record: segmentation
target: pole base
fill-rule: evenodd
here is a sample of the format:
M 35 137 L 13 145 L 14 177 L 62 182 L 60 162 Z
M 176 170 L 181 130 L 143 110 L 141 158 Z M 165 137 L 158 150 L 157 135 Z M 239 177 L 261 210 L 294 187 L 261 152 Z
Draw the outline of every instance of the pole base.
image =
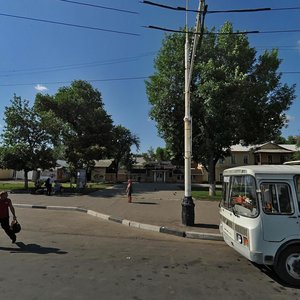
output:
M 188 226 L 194 226 L 194 222 L 195 216 L 194 209 L 195 205 L 191 196 L 187 197 L 185 196 L 182 202 L 182 224 Z

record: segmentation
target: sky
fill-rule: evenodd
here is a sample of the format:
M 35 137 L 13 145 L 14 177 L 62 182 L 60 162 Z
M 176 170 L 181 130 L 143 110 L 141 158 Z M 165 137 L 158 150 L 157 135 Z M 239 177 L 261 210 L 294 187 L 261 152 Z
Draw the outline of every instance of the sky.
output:
M 37 92 L 54 95 L 60 87 L 69 86 L 73 80 L 86 80 L 101 92 L 106 111 L 112 118 L 115 125 L 123 125 L 140 138 L 140 152 L 146 152 L 150 148 L 165 147 L 164 141 L 158 136 L 156 123 L 149 118 L 150 106 L 146 95 L 145 82 L 146 78 L 154 73 L 154 60 L 161 46 L 166 33 L 162 31 L 145 28 L 144 26 L 157 26 L 176 30 L 185 26 L 186 18 L 185 12 L 165 9 L 143 3 L 138 0 L 13 0 L 5 1 L 1 0 L 0 5 L 0 36 L 2 37 L 0 45 L 0 131 L 5 125 L 3 120 L 5 107 L 9 106 L 14 94 L 33 103 Z M 206 0 L 208 11 L 219 10 L 261 8 L 270 8 L 274 10 L 252 13 L 229 13 L 207 14 L 204 24 L 209 28 L 215 27 L 219 29 L 225 21 L 231 21 L 235 30 L 246 31 L 257 30 L 261 32 L 280 31 L 286 32 L 248 34 L 250 45 L 260 53 L 266 49 L 279 48 L 279 56 L 282 61 L 279 71 L 283 72 L 282 83 L 297 84 L 300 78 L 300 0 L 238 0 Z M 282 130 L 283 136 L 300 135 L 300 111 L 299 96 L 300 86 L 296 86 L 297 97 L 287 114 L 289 120 L 288 127 Z M 176 7 L 185 7 L 187 0 L 153 0 L 153 2 Z M 194 26 L 197 14 L 190 12 L 187 17 L 189 26 Z M 189 8 L 197 10 L 199 0 L 188 0 Z

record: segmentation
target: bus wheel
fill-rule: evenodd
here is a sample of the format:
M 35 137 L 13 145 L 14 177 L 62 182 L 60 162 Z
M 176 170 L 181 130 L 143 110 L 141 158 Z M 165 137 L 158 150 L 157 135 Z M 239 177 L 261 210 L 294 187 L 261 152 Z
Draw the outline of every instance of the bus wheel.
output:
M 281 253 L 278 260 L 276 267 L 275 265 L 275 270 L 278 276 L 284 281 L 292 285 L 300 287 L 300 245 L 292 245 L 294 246 L 290 246 Z

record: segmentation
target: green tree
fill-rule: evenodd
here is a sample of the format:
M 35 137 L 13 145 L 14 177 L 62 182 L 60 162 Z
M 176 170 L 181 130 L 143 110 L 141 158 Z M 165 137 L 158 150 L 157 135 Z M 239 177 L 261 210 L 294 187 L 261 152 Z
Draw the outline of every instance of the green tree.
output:
M 51 137 L 48 133 L 42 121 L 35 108 L 29 106 L 29 101 L 23 100 L 15 95 L 11 101 L 11 106 L 5 107 L 5 117 L 4 119 L 6 124 L 2 136 L 2 144 L 0 150 L 0 164 L 2 168 L 5 168 L 17 170 L 24 170 L 25 184 L 24 182 L 25 188 L 28 188 L 28 172 L 39 168 L 46 169 L 51 167 L 55 167 L 56 160 L 51 145 Z
M 215 166 L 218 160 L 227 155 L 231 145 L 241 143 L 245 145 L 262 143 L 271 140 L 278 136 L 287 119 L 284 112 L 289 108 L 295 96 L 295 88 L 281 83 L 281 74 L 277 72 L 280 64 L 277 50 L 267 51 L 257 57 L 255 49 L 250 47 L 247 37 L 241 34 L 233 34 L 233 26 L 229 23 L 224 23 L 219 35 L 214 34 L 214 28 L 210 33 L 204 35 L 201 48 L 197 52 L 194 71 L 191 80 L 191 106 L 193 133 L 193 159 L 206 167 L 209 173 L 210 192 L 212 196 L 215 192 Z M 150 113 L 151 118 L 156 121 L 160 136 L 164 139 L 168 148 L 175 154 L 177 159 L 182 161 L 184 147 L 183 143 L 184 89 L 184 49 L 185 39 L 184 35 L 176 33 L 167 35 L 155 60 L 155 72 L 146 83 L 146 88 L 149 101 L 152 106 Z
M 153 147 L 151 146 L 147 151 L 147 152 L 142 154 L 142 155 L 146 162 L 155 161 L 156 159 L 156 155 Z
M 300 160 L 300 136 L 295 136 L 296 140 L 297 150 L 294 154 L 292 158 L 292 160 Z
M 171 156 L 170 151 L 166 148 L 158 147 L 155 149 L 152 147 L 150 147 L 147 152 L 142 154 L 142 156 L 147 162 L 152 161 L 167 161 L 171 160 Z
M 130 132 L 130 130 L 120 125 L 118 125 L 113 128 L 112 135 L 113 139 L 112 140 L 112 147 L 109 156 L 114 159 L 113 166 L 116 176 L 116 180 L 118 180 L 118 172 L 121 164 L 125 166 L 129 171 L 134 163 L 133 155 L 131 149 L 134 145 L 138 151 L 140 145 L 140 141 L 138 137 Z
M 275 136 L 274 143 L 279 144 L 287 144 L 288 143 L 286 138 L 280 135 L 276 137 Z
M 167 148 L 165 148 L 157 147 L 155 156 L 157 161 L 169 161 L 171 158 L 170 154 Z
M 299 141 L 299 136 L 291 136 L 291 135 L 287 137 L 287 144 L 297 144 L 298 139 Z
M 290 135 L 286 138 L 282 136 L 279 136 L 275 137 L 274 142 L 277 144 L 297 144 L 297 141 L 299 137 Z
M 101 94 L 98 90 L 93 88 L 92 85 L 85 81 L 78 80 L 72 82 L 71 86 L 60 88 L 54 96 L 38 94 L 36 95 L 35 106 L 43 117 L 44 122 L 48 124 L 48 128 L 52 135 L 54 144 L 62 151 L 73 172 L 77 169 L 82 168 L 88 169 L 94 165 L 94 160 L 101 159 L 107 155 L 111 143 L 112 131 L 113 127 L 112 120 L 105 110 Z

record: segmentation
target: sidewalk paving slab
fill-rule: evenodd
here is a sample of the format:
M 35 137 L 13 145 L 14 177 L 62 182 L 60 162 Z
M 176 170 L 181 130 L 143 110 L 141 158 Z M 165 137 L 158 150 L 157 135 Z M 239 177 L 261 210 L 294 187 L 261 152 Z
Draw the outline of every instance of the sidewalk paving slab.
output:
M 122 224 L 127 226 L 169 234 L 194 239 L 204 239 L 220 241 L 223 239 L 219 232 L 219 203 L 210 201 L 195 201 L 195 226 L 186 226 L 181 223 L 181 212 L 182 208 L 181 203 L 184 195 L 183 191 L 179 189 L 177 185 L 149 184 L 134 185 L 133 203 L 128 203 L 126 194 L 124 193 L 125 185 L 117 185 L 109 189 L 98 191 L 89 195 L 68 195 L 54 196 L 23 194 L 9 194 L 16 208 L 28 208 L 77 211 L 88 214 L 92 216 Z

